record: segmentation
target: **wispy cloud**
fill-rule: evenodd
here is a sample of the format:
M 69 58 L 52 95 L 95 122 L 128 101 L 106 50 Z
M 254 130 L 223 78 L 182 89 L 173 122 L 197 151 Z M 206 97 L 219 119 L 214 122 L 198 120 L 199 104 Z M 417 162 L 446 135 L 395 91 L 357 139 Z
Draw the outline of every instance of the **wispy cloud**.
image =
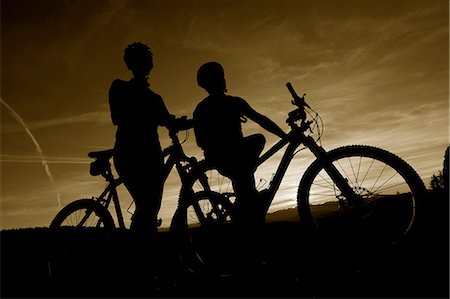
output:
M 55 179 L 64 203 L 83 196 L 95 196 L 104 186 L 104 180 L 89 176 L 85 151 L 113 144 L 113 130 L 108 109 L 105 105 L 108 85 L 113 77 L 129 76 L 120 55 L 127 43 L 136 40 L 148 41 L 158 55 L 151 82 L 177 113 L 190 114 L 194 108 L 192 97 L 196 100 L 202 95 L 195 84 L 195 70 L 205 59 L 218 59 L 225 64 L 230 93 L 245 97 L 258 111 L 265 114 L 287 129 L 285 120 L 292 107 L 284 82 L 291 81 L 299 93 L 306 92 L 308 101 L 322 116 L 325 123 L 324 147 L 328 149 L 348 144 L 370 144 L 389 149 L 409 161 L 425 177 L 441 167 L 441 157 L 448 139 L 448 1 L 367 1 L 361 6 L 348 1 L 280 1 L 266 0 L 232 1 L 180 1 L 175 5 L 169 1 L 95 1 L 88 6 L 82 1 L 68 1 L 54 9 L 41 9 L 41 5 L 51 8 L 53 1 L 37 1 L 33 17 L 27 18 L 18 32 L 8 31 L 8 58 L 5 63 L 8 98 L 26 119 L 30 130 L 35 131 L 48 155 L 42 155 L 55 171 Z M 7 221 L 17 227 L 48 222 L 56 211 L 52 190 L 48 186 L 48 178 L 33 176 L 22 169 L 42 162 L 34 155 L 23 155 L 29 148 L 26 142 L 20 143 L 21 134 L 10 134 L 3 140 L 11 140 L 0 157 L 2 166 L 21 169 L 19 183 L 2 189 L 2 215 L 11 214 Z M 277 198 L 281 206 L 294 198 L 302 172 L 311 162 L 300 158 L 293 162 Z M 175 176 L 167 182 L 161 216 L 170 218 L 176 205 L 179 183 Z M 7 134 L 22 131 L 21 127 L 4 116 L 0 133 Z M 188 155 L 202 156 L 192 135 L 183 146 Z M 264 178 L 270 179 L 275 161 L 259 171 Z M 30 37 L 34 48 L 19 47 L 24 36 Z M 17 188 L 24 181 L 35 181 L 38 188 Z M 162 146 L 171 144 L 165 131 L 160 133 Z M 47 213 L 38 220 L 29 216 L 33 211 Z M 243 126 L 250 131 L 259 129 L 249 122 Z M 128 203 L 130 196 L 123 188 L 121 192 Z M 45 23 L 40 20 L 50 13 L 54 14 Z M 268 145 L 275 140 L 267 133 Z M 100 130 L 88 130 L 96 125 L 102 126 Z M 17 13 L 24 9 L 16 4 Z M 48 211 L 38 209 L 46 206 L 50 207 Z M 87 112 L 86 106 L 96 110 Z
M 91 112 L 51 119 L 48 120 L 34 121 L 27 122 L 29 130 L 34 130 L 59 126 L 76 124 L 83 123 L 111 124 L 110 113 L 109 111 L 95 111 Z M 0 130 L 2 134 L 14 133 L 15 132 L 21 131 L 24 129 L 22 127 L 12 123 L 5 123 Z
M 47 163 L 52 164 L 88 164 L 93 160 L 87 158 L 67 157 L 57 157 L 45 156 L 43 157 L 35 155 L 22 155 L 4 154 L 0 154 L 0 162 L 9 163 L 42 163 L 42 158 L 44 158 Z
M 85 7 L 85 3 L 67 3 L 65 13 L 66 18 L 62 18 L 62 22 L 61 26 L 70 32 L 74 31 L 73 25 L 77 28 L 76 33 L 71 39 L 65 40 L 70 44 L 65 48 L 66 50 L 62 55 L 69 68 L 69 69 L 78 68 L 80 64 L 85 63 L 86 57 L 93 54 L 91 47 L 95 44 L 98 44 L 101 39 L 109 38 L 114 29 L 118 35 L 129 27 L 134 14 L 135 10 L 128 5 L 130 1 L 126 0 L 116 1 L 112 0 L 110 1 L 99 1 L 91 6 L 96 10 L 91 15 L 87 15 L 83 22 L 79 22 L 80 16 L 75 12 L 86 13 Z

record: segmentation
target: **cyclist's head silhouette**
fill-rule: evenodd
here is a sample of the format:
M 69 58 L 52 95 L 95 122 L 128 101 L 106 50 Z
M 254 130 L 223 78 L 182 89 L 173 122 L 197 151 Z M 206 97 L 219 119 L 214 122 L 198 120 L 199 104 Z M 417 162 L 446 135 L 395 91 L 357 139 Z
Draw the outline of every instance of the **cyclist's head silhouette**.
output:
M 202 65 L 199 69 L 197 73 L 197 81 L 199 86 L 203 88 L 209 93 L 222 93 L 226 92 L 226 84 L 223 67 L 219 63 L 215 62 L 209 62 Z
M 129 70 L 131 70 L 135 77 L 147 77 L 153 67 L 152 53 L 149 47 L 141 42 L 136 42 L 131 44 L 125 49 L 124 56 L 124 60 Z

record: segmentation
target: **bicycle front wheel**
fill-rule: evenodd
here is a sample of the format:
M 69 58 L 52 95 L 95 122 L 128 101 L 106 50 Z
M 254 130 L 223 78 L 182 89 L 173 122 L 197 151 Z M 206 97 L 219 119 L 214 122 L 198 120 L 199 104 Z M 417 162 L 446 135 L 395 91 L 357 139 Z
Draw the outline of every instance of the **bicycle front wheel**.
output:
M 345 197 L 336 185 L 333 179 L 326 171 L 322 160 L 317 160 L 307 169 L 299 187 L 298 195 L 299 213 L 302 220 L 313 224 L 320 232 L 325 234 L 338 245 L 358 250 L 368 250 L 395 245 L 411 231 L 416 222 L 419 203 L 426 195 L 426 190 L 422 181 L 413 168 L 399 157 L 387 151 L 378 148 L 366 146 L 348 146 L 329 151 L 327 163 L 332 163 L 352 189 L 358 200 L 354 202 Z
M 206 167 L 199 170 L 198 174 L 194 175 L 190 183 L 184 185 L 180 194 L 179 205 L 175 213 L 171 226 L 171 231 L 176 234 L 177 245 L 180 258 L 186 268 L 192 272 L 214 272 L 220 274 L 224 274 L 229 271 L 229 260 L 232 243 L 230 239 L 232 236 L 233 205 L 235 197 L 230 180 L 222 175 L 214 168 Z

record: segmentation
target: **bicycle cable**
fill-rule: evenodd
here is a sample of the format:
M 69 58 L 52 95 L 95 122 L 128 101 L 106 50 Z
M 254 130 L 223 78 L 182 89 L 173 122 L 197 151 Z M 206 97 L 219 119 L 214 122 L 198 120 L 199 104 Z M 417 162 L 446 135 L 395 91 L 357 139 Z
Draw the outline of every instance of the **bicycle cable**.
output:
M 323 135 L 323 122 L 321 117 L 315 110 L 311 108 L 310 108 L 305 109 L 305 110 L 311 118 L 314 125 L 310 128 L 311 132 L 315 131 L 316 133 L 317 131 L 317 136 L 315 139 L 315 141 L 322 146 L 321 139 Z M 294 156 L 301 151 L 306 149 L 306 147 L 302 147 L 293 153 L 293 157 Z
M 324 130 L 323 121 L 319 113 L 318 113 L 314 110 L 311 107 L 310 110 L 315 113 L 315 116 L 313 117 L 311 112 L 308 110 L 307 109 L 307 113 L 312 117 L 315 124 L 314 130 L 315 129 L 317 129 L 317 137 L 316 142 L 322 145 L 321 141 L 323 134 Z
M 134 203 L 134 199 L 133 199 L 128 207 L 126 211 L 131 215 L 134 215 L 134 212 L 130 211 L 130 210 Z
M 189 130 L 185 130 L 185 136 L 184 140 L 180 142 L 180 144 L 184 144 L 189 138 Z

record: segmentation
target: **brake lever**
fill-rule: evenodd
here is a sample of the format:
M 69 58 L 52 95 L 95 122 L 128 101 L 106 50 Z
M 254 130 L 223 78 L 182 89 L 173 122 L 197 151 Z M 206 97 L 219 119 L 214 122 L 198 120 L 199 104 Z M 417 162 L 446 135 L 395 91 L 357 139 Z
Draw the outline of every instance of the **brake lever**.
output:
M 290 92 L 293 98 L 292 104 L 297 106 L 300 107 L 306 107 L 310 108 L 310 107 L 306 102 L 304 98 L 307 95 L 305 94 L 304 93 L 302 97 L 298 96 L 291 83 L 287 81 L 286 86 Z

